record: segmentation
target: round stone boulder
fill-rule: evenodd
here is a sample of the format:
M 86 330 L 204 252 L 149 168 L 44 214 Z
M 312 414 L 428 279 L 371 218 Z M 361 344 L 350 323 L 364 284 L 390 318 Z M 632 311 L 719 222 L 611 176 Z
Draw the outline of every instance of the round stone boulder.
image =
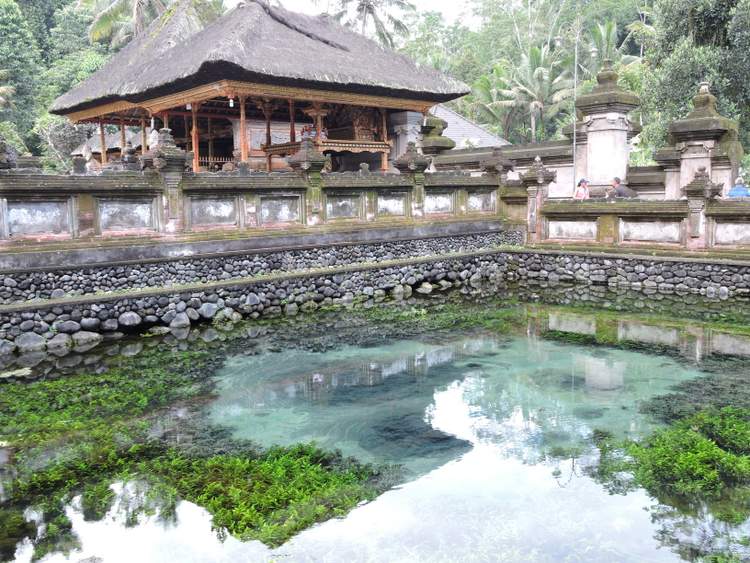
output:
M 134 312 L 130 311 L 121 314 L 118 318 L 119 325 L 125 327 L 133 327 L 137 326 L 141 324 L 142 320 L 141 316 Z

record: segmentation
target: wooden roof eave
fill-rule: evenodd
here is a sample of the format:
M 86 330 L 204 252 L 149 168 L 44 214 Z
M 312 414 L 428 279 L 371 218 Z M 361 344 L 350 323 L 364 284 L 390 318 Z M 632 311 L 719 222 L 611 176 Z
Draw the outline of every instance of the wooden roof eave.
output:
M 313 102 L 328 103 L 410 111 L 425 113 L 438 102 L 433 101 L 392 97 L 336 91 L 226 80 L 223 80 L 137 103 L 125 101 L 117 101 L 65 114 L 71 121 L 78 122 L 120 112 L 142 109 L 150 116 L 184 105 L 201 103 L 217 97 L 232 98 L 236 97 L 282 99 L 304 102 Z

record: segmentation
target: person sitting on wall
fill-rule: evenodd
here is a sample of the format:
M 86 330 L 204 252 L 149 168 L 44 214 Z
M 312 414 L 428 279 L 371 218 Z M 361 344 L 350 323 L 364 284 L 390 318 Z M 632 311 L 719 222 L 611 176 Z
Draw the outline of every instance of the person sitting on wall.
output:
M 585 179 L 581 179 L 578 183 L 574 193 L 573 199 L 578 200 L 584 200 L 589 199 L 590 195 L 588 184 L 588 181 Z
M 742 177 L 738 177 L 735 182 L 735 184 L 730 190 L 727 195 L 727 197 L 731 198 L 750 197 L 750 191 L 746 185 Z
M 607 189 L 607 199 L 624 198 L 628 198 L 637 197 L 637 193 L 629 188 L 623 185 L 619 177 L 614 177 L 611 184 L 610 188 Z

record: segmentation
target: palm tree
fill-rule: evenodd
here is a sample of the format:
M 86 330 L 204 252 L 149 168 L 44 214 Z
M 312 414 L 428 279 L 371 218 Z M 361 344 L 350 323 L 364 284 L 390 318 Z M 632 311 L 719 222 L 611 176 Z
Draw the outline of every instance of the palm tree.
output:
M 395 42 L 395 37 L 408 35 L 408 28 L 394 12 L 414 11 L 416 7 L 407 0 L 338 0 L 338 11 L 331 15 L 344 24 L 354 29 L 359 28 L 361 35 L 366 35 L 371 25 L 374 29 L 375 38 L 383 45 L 393 49 Z
M 573 82 L 565 68 L 564 61 L 559 58 L 546 45 L 542 47 L 531 47 L 528 53 L 523 54 L 519 65 L 514 71 L 510 85 L 510 95 L 515 105 L 522 107 L 529 116 L 531 129 L 531 142 L 538 142 L 537 129 L 540 124 L 543 131 L 545 124 L 554 119 L 566 106 L 566 101 L 572 97 L 573 89 Z
M 12 85 L 4 84 L 0 86 L 0 108 L 4 107 L 10 104 L 10 100 L 12 96 L 15 92 L 15 89 Z M 0 70 L 0 82 L 6 82 L 9 77 L 9 71 L 5 70 Z
M 107 41 L 115 48 L 121 47 L 146 29 L 151 22 L 163 14 L 173 2 L 181 0 L 79 0 L 79 4 L 91 10 L 95 17 L 89 29 L 91 41 Z M 192 3 L 202 23 L 207 23 L 224 12 L 223 0 L 198 0 Z
M 637 56 L 624 54 L 623 49 L 627 41 L 627 37 L 618 47 L 618 31 L 616 22 L 612 20 L 604 23 L 595 25 L 589 32 L 590 38 L 591 56 L 589 64 L 585 70 L 588 75 L 595 76 L 606 60 L 626 66 L 640 62 L 641 58 Z
M 512 131 L 522 112 L 521 106 L 515 98 L 511 82 L 511 73 L 507 64 L 496 64 L 491 73 L 482 76 L 473 83 L 472 90 L 473 104 L 480 123 L 491 128 L 499 128 L 501 135 L 510 141 L 512 135 Z

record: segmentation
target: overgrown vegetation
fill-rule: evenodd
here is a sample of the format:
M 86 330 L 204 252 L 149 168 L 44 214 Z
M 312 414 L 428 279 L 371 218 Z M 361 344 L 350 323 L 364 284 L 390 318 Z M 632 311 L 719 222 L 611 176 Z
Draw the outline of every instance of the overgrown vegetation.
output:
M 4 386 L 0 399 L 0 439 L 13 449 L 16 476 L 8 487 L 9 497 L 0 504 L 0 558 L 11 559 L 17 542 L 28 536 L 33 542 L 37 559 L 54 550 L 66 553 L 79 546 L 64 507 L 78 495 L 85 519 L 100 520 L 111 507 L 117 495 L 110 485 L 119 481 L 127 485 L 119 494 L 126 498 L 132 494 L 127 483 L 147 488 L 146 502 L 128 501 L 127 523 L 136 523 L 140 515 L 158 512 L 163 519 L 173 517 L 177 500 L 187 500 L 203 506 L 213 515 L 213 525 L 220 534 L 230 533 L 241 539 L 257 539 L 275 547 L 313 523 L 344 514 L 359 503 L 375 497 L 386 486 L 378 469 L 308 445 L 263 450 L 248 442 L 232 440 L 225 430 L 192 420 L 172 420 L 170 408 L 177 403 L 190 408 L 191 402 L 211 394 L 211 370 L 222 358 L 214 351 L 172 352 L 156 348 L 133 358 L 124 359 L 106 372 Z M 38 529 L 23 518 L 22 508 L 31 506 L 41 514 L 44 526 Z M 172 440 L 172 434 L 179 431 L 180 440 Z

